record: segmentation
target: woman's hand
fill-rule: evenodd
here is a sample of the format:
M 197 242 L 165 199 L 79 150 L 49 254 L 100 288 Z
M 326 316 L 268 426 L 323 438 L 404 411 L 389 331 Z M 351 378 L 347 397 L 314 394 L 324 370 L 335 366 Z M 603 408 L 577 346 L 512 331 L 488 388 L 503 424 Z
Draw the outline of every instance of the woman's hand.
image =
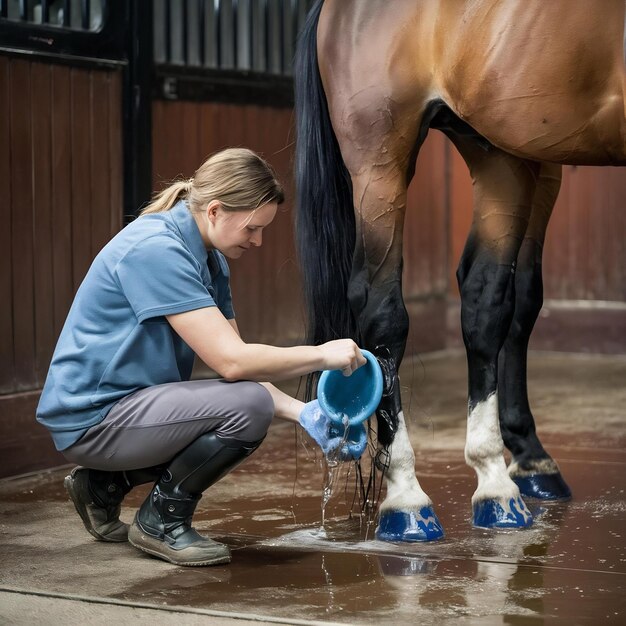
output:
M 367 362 L 356 343 L 350 339 L 340 339 L 331 341 L 318 346 L 322 353 L 322 357 L 324 365 L 322 369 L 329 370 L 341 370 L 344 376 L 350 376 L 354 371 Z

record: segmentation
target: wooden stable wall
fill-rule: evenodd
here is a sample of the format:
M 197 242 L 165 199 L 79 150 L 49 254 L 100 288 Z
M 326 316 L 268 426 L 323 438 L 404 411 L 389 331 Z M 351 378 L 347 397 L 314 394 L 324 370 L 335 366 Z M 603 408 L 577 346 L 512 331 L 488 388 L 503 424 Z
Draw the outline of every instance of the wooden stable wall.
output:
M 0 230 L 1 269 L 0 284 L 0 475 L 16 474 L 64 460 L 54 451 L 48 432 L 34 421 L 34 412 L 56 341 L 75 292 L 96 253 L 121 226 L 122 186 L 121 74 L 117 72 L 73 68 L 0 56 L 0 205 L 3 226 Z
M 286 345 L 293 344 L 303 337 L 304 319 L 292 229 L 293 186 L 292 161 L 293 145 L 292 110 L 284 108 L 204 102 L 156 101 L 153 106 L 153 172 L 154 188 L 158 189 L 177 176 L 191 177 L 198 166 L 211 154 L 226 147 L 245 146 L 260 153 L 274 166 L 286 192 L 286 199 L 271 227 L 264 232 L 263 246 L 259 249 L 250 250 L 241 259 L 230 261 L 234 306 L 239 328 L 245 340 Z

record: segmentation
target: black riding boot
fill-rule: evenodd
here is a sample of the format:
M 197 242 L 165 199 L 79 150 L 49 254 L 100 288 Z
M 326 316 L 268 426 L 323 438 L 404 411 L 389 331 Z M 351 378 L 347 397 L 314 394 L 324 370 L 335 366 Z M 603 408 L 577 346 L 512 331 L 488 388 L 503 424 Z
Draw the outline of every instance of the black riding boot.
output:
M 77 510 L 88 532 L 98 540 L 110 542 L 126 542 L 128 535 L 128 525 L 120 521 L 121 504 L 126 494 L 136 485 L 155 481 L 161 476 L 164 467 L 157 467 L 127 471 L 129 472 L 96 470 L 83 467 L 77 467 L 64 479 L 64 485 Z
M 191 526 L 192 517 L 203 492 L 230 471 L 254 451 L 262 441 L 249 443 L 231 439 L 219 438 L 213 433 L 206 433 L 197 439 L 175 457 L 138 511 L 129 531 L 129 542 L 140 550 L 178 565 L 200 566 L 231 562 L 229 547 L 199 535 Z
M 121 504 L 126 494 L 135 486 L 149 482 L 155 482 L 162 474 L 164 468 L 159 466 L 149 468 L 126 471 L 108 471 L 98 470 L 82 467 L 76 467 L 64 480 L 64 485 L 88 532 L 98 540 L 109 542 L 127 542 L 129 526 L 119 520 Z

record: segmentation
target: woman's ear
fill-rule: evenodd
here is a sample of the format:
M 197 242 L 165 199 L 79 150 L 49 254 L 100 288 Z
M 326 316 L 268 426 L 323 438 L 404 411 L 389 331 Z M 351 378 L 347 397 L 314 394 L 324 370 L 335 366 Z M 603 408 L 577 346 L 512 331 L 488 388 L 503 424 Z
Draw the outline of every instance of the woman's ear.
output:
M 207 206 L 206 213 L 207 211 L 207 217 L 211 223 L 215 223 L 219 210 L 221 207 L 221 203 L 217 200 L 212 200 Z

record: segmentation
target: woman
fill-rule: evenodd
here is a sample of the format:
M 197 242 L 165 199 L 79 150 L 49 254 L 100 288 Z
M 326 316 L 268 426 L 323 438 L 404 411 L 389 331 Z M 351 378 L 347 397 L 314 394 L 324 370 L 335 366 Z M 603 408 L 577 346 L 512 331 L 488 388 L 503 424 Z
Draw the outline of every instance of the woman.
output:
M 231 561 L 228 547 L 201 536 L 191 526 L 191 519 L 202 493 L 260 446 L 273 417 L 316 425 L 312 433 L 325 449 L 332 445 L 318 429 L 326 418 L 315 403 L 305 405 L 266 382 L 296 377 L 324 369 L 341 369 L 346 376 L 366 361 L 352 340 L 335 340 L 320 346 L 277 347 L 245 343 L 239 336 L 231 301 L 227 258 L 237 258 L 262 243 L 263 230 L 272 222 L 284 195 L 272 169 L 261 157 L 246 149 L 227 149 L 210 157 L 189 181 L 174 183 L 157 196 L 138 218 L 112 239 L 95 259 L 77 293 L 57 345 L 37 411 L 37 419 L 50 430 L 56 446 L 72 462 L 79 464 L 64 483 L 88 531 L 100 541 L 126 541 L 143 551 L 179 565 L 209 565 Z M 122 499 L 136 484 L 156 481 L 129 528 L 119 520 Z M 195 354 L 223 378 L 189 381 Z

